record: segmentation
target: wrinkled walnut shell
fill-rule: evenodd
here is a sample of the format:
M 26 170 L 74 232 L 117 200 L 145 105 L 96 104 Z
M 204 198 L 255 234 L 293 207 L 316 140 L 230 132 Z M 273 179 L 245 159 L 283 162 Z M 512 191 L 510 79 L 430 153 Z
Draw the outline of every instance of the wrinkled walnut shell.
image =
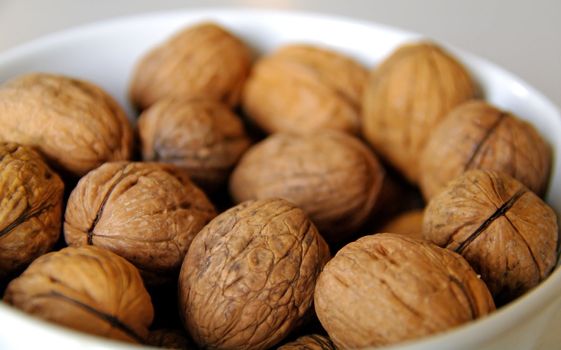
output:
M 297 339 L 278 348 L 278 350 L 336 350 L 334 345 L 329 338 L 320 335 L 314 334 L 312 335 L 302 336 Z
M 477 89 L 468 72 L 456 59 L 439 47 L 431 43 L 419 43 L 401 46 L 373 71 L 365 88 L 363 103 L 363 135 L 374 147 L 376 151 L 413 183 L 417 183 L 419 179 L 419 157 L 432 130 L 444 117 L 455 106 L 476 96 Z
M 64 171 L 75 176 L 80 176 L 108 161 L 125 160 L 130 158 L 132 143 L 132 129 L 123 110 L 106 92 L 92 83 L 57 75 L 38 73 L 22 76 L 0 86 L 0 141 L 12 142 L 32 146 L 42 153 L 53 167 Z
M 223 102 L 230 106 L 236 106 L 239 100 L 242 87 L 249 72 L 251 63 L 251 54 L 248 48 L 242 41 L 222 27 L 212 23 L 203 23 L 179 31 L 165 42 L 144 55 L 136 66 L 130 87 L 130 95 L 133 103 L 141 109 L 145 109 L 161 98 L 208 98 Z
M 420 184 L 425 198 L 429 199 L 439 192 L 452 180 L 464 172 L 471 169 L 479 169 L 503 172 L 515 178 L 539 195 L 543 195 L 547 187 L 551 166 L 552 156 L 550 147 L 533 126 L 510 113 L 502 111 L 483 101 L 472 101 L 456 107 L 449 114 L 432 133 L 421 158 L 421 180 Z
M 360 348 L 372 346 L 383 346 L 440 332 L 481 317 L 494 310 L 493 299 L 485 285 L 461 256 L 427 242 L 395 234 L 384 233 L 364 237 L 344 247 L 327 263 L 317 282 L 314 301 L 317 316 L 333 342 L 340 348 Z
M 279 133 L 271 136 L 262 142 L 254 146 L 244 155 L 235 169 L 230 180 L 230 192 L 237 203 L 250 199 L 283 198 L 295 204 L 305 211 L 327 240 L 332 243 L 343 241 L 364 223 L 373 208 L 382 184 L 384 171 L 372 152 L 358 140 L 353 137 L 340 132 L 325 132 L 304 136 Z
M 310 310 L 316 278 L 329 257 L 329 251 L 327 245 L 302 210 L 281 199 L 269 199 L 242 203 L 217 216 L 194 239 L 183 263 L 179 281 L 179 291 L 180 311 L 185 327 L 199 346 L 209 349 L 266 349 L 280 341 L 299 325 Z
M 423 238 L 423 216 L 424 212 L 423 209 L 417 209 L 415 210 L 411 210 L 400 214 L 392 218 L 387 222 L 383 225 L 379 232 L 387 232 L 399 234 L 408 236 L 414 238 Z
M 64 227 L 65 240 L 70 246 L 93 245 L 108 249 L 127 259 L 135 265 L 149 283 L 158 283 L 174 278 L 178 272 L 186 252 L 193 238 L 215 215 L 214 208 L 202 191 L 193 185 L 186 174 L 174 166 L 158 163 L 113 162 L 107 163 L 83 177 L 71 194 L 66 209 Z
M 360 130 L 360 108 L 363 89 L 367 78 L 367 71 L 355 61 L 339 53 L 324 48 L 302 45 L 289 45 L 258 61 L 254 67 L 244 89 L 242 101 L 244 110 L 251 120 L 268 133 L 280 132 L 303 133 L 315 132 L 320 129 L 332 129 L 355 134 Z
M 436 244 L 461 254 L 481 276 L 498 302 L 508 301 L 526 292 L 548 276 L 556 263 L 556 250 L 558 239 L 558 226 L 555 212 L 536 195 L 516 180 L 505 174 L 480 170 L 470 170 L 454 180 L 438 195 L 431 200 L 426 208 L 423 227 L 423 236 Z
M 4 301 L 26 312 L 49 321 L 81 331 L 114 339 L 130 342 L 144 342 L 153 318 L 153 311 L 150 296 L 144 287 L 142 280 L 137 269 L 124 259 L 106 250 L 95 247 L 84 247 L 74 248 L 70 247 L 40 257 L 33 262 L 21 276 L 13 280 L 8 286 L 4 297 Z
M 218 102 L 200 99 L 192 100 L 182 100 L 162 99 L 143 112 L 138 121 L 138 127 L 142 149 L 143 160 L 172 163 L 186 170 L 195 183 L 209 191 L 214 191 L 225 183 L 231 170 L 243 153 L 250 146 L 250 140 L 247 135 L 240 119 L 225 106 Z
M 21 269 L 38 257 L 49 251 L 58 239 L 61 229 L 61 216 L 64 185 L 59 176 L 48 167 L 38 153 L 30 148 L 11 143 L 0 143 L 0 192 L 2 196 L 0 203 L 0 281 L 8 275 Z

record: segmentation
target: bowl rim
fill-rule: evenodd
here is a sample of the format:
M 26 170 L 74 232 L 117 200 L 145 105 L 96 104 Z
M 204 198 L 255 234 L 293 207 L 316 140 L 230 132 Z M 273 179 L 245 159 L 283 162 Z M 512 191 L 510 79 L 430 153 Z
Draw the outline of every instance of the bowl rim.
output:
M 46 34 L 0 52 L 0 67 L 7 63 L 49 48 L 54 45 L 72 42 L 85 36 L 94 35 L 115 26 L 131 25 L 132 23 L 148 21 L 161 17 L 184 17 L 195 16 L 203 19 L 210 16 L 249 16 L 289 18 L 299 18 L 308 20 L 328 22 L 338 26 L 356 25 L 373 28 L 413 38 L 424 38 L 422 34 L 367 20 L 331 14 L 283 9 L 258 8 L 242 6 L 184 8 L 172 10 L 152 11 L 95 21 Z M 448 348 L 452 340 L 459 338 L 477 339 L 477 343 L 482 343 L 508 331 L 527 317 L 553 305 L 559 306 L 561 295 L 557 295 L 557 288 L 561 287 L 561 268 L 557 268 L 536 287 L 515 300 L 505 305 L 483 318 L 463 324 L 443 332 L 377 349 L 413 350 L 420 346 L 442 349 Z M 90 342 L 101 347 L 111 347 L 117 349 L 125 349 L 138 348 L 138 345 L 133 345 L 77 331 L 45 321 L 27 314 L 6 304 L 0 299 L 0 316 L 12 318 L 18 322 L 52 331 L 63 337 L 72 337 Z M 473 64 L 485 66 L 518 83 L 541 104 L 548 109 L 561 121 L 561 113 L 555 104 L 534 87 L 514 74 L 502 67 L 474 54 L 454 47 L 443 41 L 437 41 L 445 47 L 449 48 L 463 59 L 469 59 Z

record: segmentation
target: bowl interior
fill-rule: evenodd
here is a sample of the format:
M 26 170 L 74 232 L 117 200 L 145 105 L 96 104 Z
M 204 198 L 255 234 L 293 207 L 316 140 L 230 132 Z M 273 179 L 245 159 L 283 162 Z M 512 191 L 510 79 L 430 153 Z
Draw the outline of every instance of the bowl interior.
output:
M 147 15 L 109 21 L 55 34 L 35 41 L 0 55 L 0 83 L 21 74 L 33 71 L 60 73 L 92 81 L 106 89 L 126 108 L 130 118 L 134 118 L 133 110 L 127 98 L 128 83 L 135 64 L 141 55 L 180 28 L 190 24 L 209 20 L 218 22 L 231 30 L 245 40 L 254 50 L 256 55 L 268 52 L 285 43 L 297 42 L 318 44 L 333 48 L 354 57 L 368 67 L 372 67 L 401 43 L 423 38 L 419 35 L 387 27 L 353 20 L 308 14 L 254 10 L 201 10 Z M 486 61 L 451 47 L 445 46 L 461 59 L 481 85 L 487 100 L 518 115 L 534 124 L 551 144 L 554 151 L 554 164 L 547 200 L 559 214 L 561 208 L 561 164 L 560 160 L 561 138 L 555 136 L 561 134 L 561 116 L 555 106 L 534 89 L 513 75 Z M 421 342 L 429 349 L 448 342 L 472 336 L 489 337 L 509 326 L 545 303 L 551 303 L 556 297 L 555 290 L 561 287 L 561 276 L 558 270 L 539 287 L 485 319 L 459 328 L 454 331 L 428 338 Z M 39 327 L 27 317 L 6 310 L 6 306 L 0 305 L 0 313 L 15 319 L 19 317 L 25 320 L 20 326 Z M 79 336 L 73 332 L 52 327 L 63 336 Z M 97 338 L 94 343 L 99 345 L 111 343 Z M 90 339 L 81 334 L 79 339 Z

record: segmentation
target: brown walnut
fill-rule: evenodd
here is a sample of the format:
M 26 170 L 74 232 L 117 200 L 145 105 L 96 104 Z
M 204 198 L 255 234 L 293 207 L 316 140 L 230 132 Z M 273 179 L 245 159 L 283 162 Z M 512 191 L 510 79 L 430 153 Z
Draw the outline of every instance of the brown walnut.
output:
M 105 91 L 91 83 L 62 76 L 42 73 L 25 75 L 8 82 L 0 87 L 0 141 L 13 142 L 34 147 L 43 154 L 53 167 L 76 176 L 80 176 L 108 161 L 125 160 L 130 158 L 132 143 L 132 129 L 123 110 Z
M 130 87 L 130 95 L 133 102 L 141 109 L 145 109 L 163 97 L 182 98 L 208 98 L 221 101 L 230 106 L 234 106 L 238 103 L 243 85 L 250 69 L 251 61 L 251 54 L 248 48 L 241 40 L 225 29 L 213 23 L 202 23 L 180 31 L 165 42 L 144 55 L 136 66 Z
M 539 195 L 543 195 L 547 187 L 550 173 L 552 157 L 551 150 L 549 146 L 532 125 L 519 119 L 511 113 L 502 111 L 483 101 L 472 101 L 461 105 L 451 111 L 448 115 L 431 134 L 420 161 L 421 171 L 421 185 L 425 198 L 429 199 L 443 189 L 447 183 L 466 171 L 472 169 L 490 170 L 503 172 L 515 178 Z
M 142 280 L 137 269 L 124 259 L 106 250 L 92 246 L 88 247 L 68 248 L 41 256 L 33 262 L 21 276 L 15 279 L 8 285 L 4 297 L 4 301 L 26 312 L 46 320 L 84 332 L 129 342 L 144 342 L 153 318 L 153 311 L 150 296 L 144 287 Z
M 189 340 L 186 336 L 183 331 L 175 329 L 158 329 L 149 333 L 147 343 L 148 345 L 160 348 L 180 350 L 191 350 L 196 348 Z
M 379 232 L 389 232 L 399 234 L 406 235 L 413 238 L 422 238 L 423 224 L 423 216 L 424 212 L 423 209 L 415 209 L 400 214 L 392 218 L 387 222 L 383 225 Z
M 70 246 L 93 245 L 105 248 L 114 252 L 130 261 L 138 268 L 148 283 L 155 284 L 175 278 L 192 239 L 215 215 L 215 210 L 203 192 L 192 183 L 184 172 L 172 165 L 156 163 L 114 162 L 107 163 L 83 177 L 70 195 L 66 209 L 64 227 L 65 240 Z
M 355 134 L 360 130 L 360 107 L 363 88 L 367 78 L 367 71 L 355 61 L 339 53 L 327 49 L 304 45 L 289 45 L 262 59 L 256 63 L 244 89 L 242 100 L 243 107 L 249 118 L 268 133 L 280 132 L 303 133 L 315 132 L 320 129 L 333 129 Z
M 383 233 L 364 237 L 343 247 L 325 267 L 317 281 L 314 300 L 317 316 L 333 342 L 340 348 L 358 348 L 387 345 L 413 339 L 443 331 L 481 317 L 494 310 L 493 300 L 486 286 L 461 256 L 427 242 L 395 234 Z
M 195 237 L 182 266 L 179 282 L 180 313 L 186 328 L 198 345 L 206 349 L 266 349 L 279 342 L 301 323 L 311 308 L 315 282 L 323 266 L 329 258 L 329 248 L 302 210 L 280 198 L 254 201 L 248 201 L 234 207 L 216 217 Z
M 327 240 L 332 243 L 343 241 L 364 223 L 374 206 L 383 181 L 384 171 L 373 153 L 363 144 L 353 137 L 340 132 L 324 132 L 303 136 L 281 133 L 272 135 L 246 152 L 235 169 L 230 180 L 230 192 L 237 203 L 250 199 L 283 198 L 294 203 L 305 211 Z
M 477 89 L 468 72 L 456 59 L 435 44 L 425 42 L 402 46 L 371 72 L 370 81 L 366 84 L 363 102 L 363 134 L 379 154 L 403 174 L 410 181 L 416 184 L 419 180 L 419 157 L 432 130 L 453 107 L 476 96 Z
M 38 153 L 30 148 L 11 143 L 0 143 L 0 192 L 2 198 L 0 202 L 0 280 L 10 274 L 20 270 L 36 258 L 51 250 L 60 235 L 61 227 L 61 216 L 64 185 L 59 176 L 48 167 Z
M 558 239 L 558 226 L 555 212 L 536 195 L 516 180 L 503 173 L 479 170 L 470 170 L 454 180 L 439 194 L 431 199 L 425 211 L 423 234 L 425 238 L 440 246 L 445 247 L 462 255 L 481 276 L 498 302 L 508 301 L 526 292 L 548 276 L 556 263 L 556 250 Z
M 336 348 L 329 338 L 315 334 L 311 335 L 303 336 L 291 342 L 278 347 L 278 350 L 336 350 Z
M 162 99 L 143 112 L 138 121 L 138 128 L 142 145 L 142 155 L 144 160 L 172 163 L 186 170 L 194 182 L 208 191 L 214 191 L 226 183 L 230 171 L 250 144 L 250 140 L 246 133 L 240 118 L 219 102 L 201 99 L 189 100 L 182 100 Z

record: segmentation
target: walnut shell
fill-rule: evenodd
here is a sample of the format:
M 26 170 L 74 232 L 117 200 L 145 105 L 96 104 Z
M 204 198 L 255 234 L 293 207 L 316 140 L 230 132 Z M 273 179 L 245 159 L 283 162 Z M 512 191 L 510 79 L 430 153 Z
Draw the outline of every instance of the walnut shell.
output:
M 141 272 L 147 282 L 156 284 L 174 278 L 178 272 L 184 257 L 193 238 L 216 214 L 212 205 L 202 191 L 192 184 L 187 175 L 174 166 L 155 163 L 115 162 L 107 163 L 83 177 L 70 195 L 66 209 L 64 227 L 65 240 L 70 246 L 93 245 L 102 247 L 112 251 L 132 262 Z
M 243 156 L 230 179 L 230 192 L 237 203 L 247 200 L 279 197 L 294 203 L 305 211 L 327 240 L 332 243 L 343 241 L 364 223 L 375 204 L 384 176 L 384 171 L 372 152 L 358 140 L 344 133 L 332 131 L 303 136 L 281 133 L 270 136 L 265 140 L 254 146 Z
M 417 183 L 419 179 L 419 157 L 429 137 L 431 131 L 444 117 L 455 106 L 476 96 L 477 89 L 468 72 L 456 59 L 435 44 L 423 42 L 400 47 L 371 73 L 370 79 L 366 86 L 363 101 L 363 135 L 374 147 L 376 151 L 413 183 Z
M 461 256 L 427 242 L 396 234 L 384 233 L 364 237 L 343 247 L 325 267 L 317 281 L 314 300 L 317 316 L 333 342 L 340 348 L 361 348 L 371 346 L 383 346 L 440 332 L 481 317 L 494 310 L 493 300 L 485 285 Z
M 30 148 L 11 143 L 0 143 L 0 191 L 1 195 L 0 206 L 0 279 L 23 268 L 36 258 L 51 250 L 60 236 L 62 203 L 64 184 L 57 174 L 48 167 L 38 153 Z
M 363 88 L 367 78 L 367 70 L 350 58 L 328 49 L 304 45 L 290 45 L 282 48 L 273 54 L 258 61 L 254 67 L 244 89 L 242 100 L 244 110 L 251 120 L 268 133 L 281 132 L 308 133 L 323 129 L 333 129 L 356 134 L 360 126 L 360 107 Z
M 199 346 L 206 349 L 266 349 L 280 341 L 299 325 L 311 308 L 315 281 L 323 266 L 329 258 L 329 248 L 302 210 L 281 199 L 268 199 L 242 203 L 217 216 L 195 237 L 182 266 L 179 282 L 180 313 L 186 328 Z
M 75 176 L 80 176 L 108 161 L 125 160 L 130 158 L 132 145 L 132 129 L 123 110 L 107 93 L 97 86 L 88 82 L 52 74 L 37 73 L 22 76 L 0 86 L 0 141 L 13 142 L 34 147 L 43 154 L 52 166 Z
M 382 226 L 382 228 L 378 231 L 383 232 L 389 232 L 408 236 L 414 238 L 423 239 L 423 216 L 424 212 L 423 209 L 415 209 L 400 214 L 392 218 Z
M 250 140 L 240 119 L 226 107 L 220 103 L 210 100 L 182 100 L 162 99 L 143 112 L 138 121 L 138 127 L 142 148 L 142 155 L 144 160 L 172 163 L 186 170 L 195 183 L 209 191 L 215 191 L 226 183 L 228 175 L 243 153 L 250 146 Z
M 550 173 L 552 157 L 551 150 L 548 144 L 530 124 L 519 119 L 511 113 L 502 111 L 483 101 L 472 101 L 461 105 L 451 111 L 448 115 L 432 133 L 421 158 L 421 179 L 420 184 L 425 198 L 430 198 L 442 190 L 448 182 L 469 169 L 479 169 L 503 172 L 515 178 L 539 195 L 543 195 L 547 187 Z
M 75 248 L 69 247 L 40 257 L 33 262 L 21 276 L 15 279 L 8 285 L 4 297 L 4 301 L 26 312 L 49 321 L 81 331 L 114 339 L 130 342 L 143 342 L 148 334 L 148 330 L 153 318 L 153 311 L 150 296 L 144 287 L 142 280 L 137 269 L 124 259 L 104 249 L 88 246 Z
M 556 250 L 558 239 L 558 228 L 556 214 L 546 203 L 520 183 L 506 174 L 480 170 L 470 170 L 454 180 L 439 194 L 431 199 L 425 211 L 423 230 L 423 236 L 436 244 L 461 254 L 481 276 L 498 302 L 508 301 L 526 292 L 548 276 L 556 263 Z
M 278 350 L 336 350 L 336 348 L 329 338 L 320 335 L 314 334 L 300 337 L 293 341 L 282 346 L 278 347 Z
M 203 23 L 183 29 L 178 32 L 166 41 L 143 56 L 136 66 L 130 87 L 130 95 L 133 102 L 141 109 L 145 109 L 158 100 L 165 97 L 186 98 L 209 98 L 221 101 L 230 106 L 236 106 L 239 100 L 242 87 L 249 72 L 251 63 L 251 54 L 247 46 L 239 39 L 225 29 L 214 23 Z
M 186 336 L 183 331 L 174 329 L 158 329 L 160 330 L 151 331 L 148 337 L 147 344 L 155 347 L 169 349 L 186 350 L 197 349 L 189 340 Z

